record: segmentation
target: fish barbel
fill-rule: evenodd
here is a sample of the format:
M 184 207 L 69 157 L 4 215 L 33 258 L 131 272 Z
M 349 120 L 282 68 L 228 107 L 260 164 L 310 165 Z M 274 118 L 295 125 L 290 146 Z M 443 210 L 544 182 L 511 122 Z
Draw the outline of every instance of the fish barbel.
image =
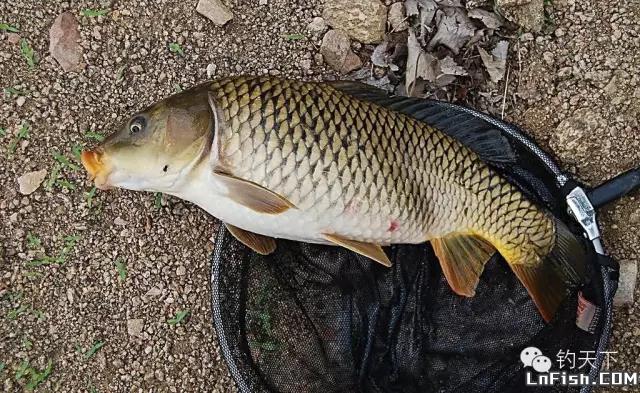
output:
M 386 96 L 376 89 L 353 81 L 314 83 L 266 77 L 234 77 L 208 82 L 167 98 L 132 116 L 121 128 L 94 150 L 82 152 L 83 163 L 99 188 L 118 187 L 143 191 L 160 191 L 193 202 L 224 222 L 234 236 L 257 252 L 268 254 L 276 248 L 275 238 L 340 245 L 389 266 L 390 262 L 381 245 L 431 242 L 448 283 L 458 295 L 473 296 L 485 263 L 496 251 L 500 253 L 529 292 L 545 320 L 550 321 L 571 286 L 579 284 L 585 275 L 583 246 L 564 224 L 529 199 L 493 169 L 491 163 L 507 163 L 515 157 L 507 141 L 478 126 L 479 121 L 442 108 L 432 101 Z M 433 122 L 420 121 L 428 112 Z

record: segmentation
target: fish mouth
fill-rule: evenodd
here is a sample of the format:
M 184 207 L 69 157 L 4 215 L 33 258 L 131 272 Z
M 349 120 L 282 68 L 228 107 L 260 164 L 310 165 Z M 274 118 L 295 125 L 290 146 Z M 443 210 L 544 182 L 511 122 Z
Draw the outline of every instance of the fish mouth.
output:
M 81 152 L 81 162 L 89 175 L 89 179 L 94 181 L 97 188 L 105 190 L 113 188 L 107 182 L 107 180 L 109 173 L 104 162 L 104 153 L 100 151 L 91 150 Z

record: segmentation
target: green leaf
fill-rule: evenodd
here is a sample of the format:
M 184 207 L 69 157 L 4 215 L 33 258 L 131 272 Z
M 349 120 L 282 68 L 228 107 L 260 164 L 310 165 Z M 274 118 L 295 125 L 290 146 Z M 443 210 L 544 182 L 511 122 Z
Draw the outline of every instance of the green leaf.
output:
M 40 321 L 44 318 L 44 315 L 42 311 L 38 309 L 32 309 L 31 312 L 35 315 L 39 322 Z
M 54 159 L 57 161 L 64 167 L 74 170 L 74 171 L 79 170 L 79 167 L 71 162 L 67 157 L 55 151 L 52 154 Z
M 27 263 L 27 266 L 35 267 L 56 264 L 61 265 L 65 263 L 69 254 L 73 251 L 75 245 L 81 236 L 71 235 L 63 238 L 64 243 L 63 247 L 60 251 L 57 256 L 53 257 L 48 255 L 45 255 L 39 258 L 32 260 Z
M 77 241 L 81 239 L 81 237 L 77 235 L 71 235 L 67 236 L 63 239 L 66 245 L 73 246 L 74 246 Z
M 99 9 L 101 10 L 87 8 L 82 10 L 81 13 L 82 16 L 91 17 L 105 16 L 109 11 L 108 9 Z
M 156 209 L 160 209 L 162 206 L 162 193 L 158 192 L 157 191 L 154 195 L 154 205 Z
M 7 87 L 9 88 L 4 88 L 3 91 L 6 98 L 10 98 L 14 96 L 21 96 L 25 94 L 23 92 L 12 87 Z
M 93 139 L 99 142 L 100 142 L 104 141 L 105 137 L 105 136 L 100 133 L 91 131 L 92 130 L 87 130 L 84 136 L 87 138 Z
M 27 235 L 27 244 L 29 248 L 39 248 L 41 245 L 41 241 L 38 237 L 34 235 L 30 232 L 28 232 Z
M 46 191 L 47 190 L 51 190 L 53 186 L 56 182 L 59 177 L 62 166 L 60 163 L 55 163 L 55 164 L 44 187 Z
M 64 241 L 64 245 L 57 259 L 58 259 L 59 263 L 61 264 L 65 262 L 67 257 L 68 256 L 70 252 L 72 252 L 77 242 L 80 238 L 80 236 L 74 235 L 69 235 L 71 236 L 67 236 L 63 239 Z M 75 186 L 73 186 L 74 188 L 75 190 Z
M 27 266 L 34 267 L 45 266 L 55 264 L 61 264 L 65 261 L 61 261 L 58 257 L 53 257 L 46 255 L 45 255 L 41 257 L 27 262 Z
M 1 127 L 0 128 L 0 137 L 2 137 L 6 136 L 6 129 Z
M 10 311 L 7 313 L 7 317 L 9 320 L 13 320 L 17 319 L 17 317 L 26 312 L 28 308 L 24 305 L 20 305 L 19 307 L 15 309 Z
M 122 282 L 126 279 L 127 271 L 126 264 L 121 260 L 123 259 L 117 258 L 115 262 L 116 267 L 118 274 L 118 279 L 121 283 Z
M 20 50 L 23 56 L 27 62 L 29 67 L 29 69 L 33 69 L 35 67 L 36 63 L 35 57 L 35 53 L 32 48 L 29 44 L 27 40 L 23 38 L 20 42 Z
M 174 87 L 174 91 L 177 93 L 179 93 L 183 91 L 183 89 L 181 85 L 179 84 L 175 84 Z
M 169 49 L 171 53 L 177 54 L 181 56 L 184 56 L 184 52 L 180 44 L 176 43 L 170 43 L 169 45 Z
M 10 155 L 14 154 L 16 150 L 18 145 L 22 139 L 26 139 L 29 135 L 29 128 L 28 123 L 24 122 L 21 126 L 21 127 L 16 137 L 11 142 L 8 147 L 8 151 L 9 155 Z
M 97 187 L 94 186 L 90 191 L 85 193 L 85 200 L 86 198 L 88 208 L 91 208 L 93 204 L 93 198 L 94 198 L 97 191 Z
M 25 360 L 23 360 L 16 371 L 15 375 L 15 379 L 18 380 L 22 379 L 22 378 L 30 372 L 30 369 L 29 362 Z
M 76 185 L 69 181 L 65 179 L 59 179 L 54 183 L 57 185 L 61 188 L 69 189 L 70 190 L 74 190 L 77 188 Z
M 20 30 L 16 27 L 6 23 L 0 23 L 0 30 L 8 32 L 16 33 Z
M 81 154 L 84 148 L 85 147 L 81 144 L 76 143 L 72 148 L 72 153 L 77 160 L 80 161 L 81 161 Z
M 41 372 L 31 367 L 29 371 L 31 375 L 30 382 L 26 385 L 27 390 L 31 391 L 35 389 L 41 383 L 46 380 L 51 373 L 53 368 L 53 364 L 51 360 L 49 360 L 47 365 L 45 369 Z
M 85 359 L 89 359 L 92 357 L 103 347 L 104 343 L 105 342 L 99 341 L 98 341 L 88 350 L 84 353 L 84 355 Z
M 6 366 L 4 362 L 0 362 L 0 375 L 3 372 Z
M 180 324 L 189 313 L 189 311 L 187 310 L 181 310 L 176 313 L 174 317 L 168 320 L 167 321 L 168 324 L 174 326 Z
M 33 346 L 33 342 L 29 340 L 29 338 L 25 336 L 22 340 L 22 344 L 25 349 L 30 350 Z
M 29 135 L 29 124 L 25 122 L 21 125 L 21 127 L 19 131 L 18 136 L 20 139 L 24 139 L 28 137 Z
M 297 33 L 293 34 L 288 34 L 284 36 L 285 39 L 289 41 L 296 41 L 301 40 L 306 38 L 303 34 Z

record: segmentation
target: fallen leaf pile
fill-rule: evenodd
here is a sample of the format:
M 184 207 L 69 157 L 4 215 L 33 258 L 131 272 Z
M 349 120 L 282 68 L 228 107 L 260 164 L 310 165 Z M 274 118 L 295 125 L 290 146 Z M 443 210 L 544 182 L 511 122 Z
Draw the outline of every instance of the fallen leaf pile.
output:
M 406 0 L 390 12 L 385 40 L 376 46 L 370 46 L 372 68 L 357 71 L 351 76 L 364 80 L 368 83 L 394 91 L 399 94 L 421 97 L 429 96 L 449 100 L 465 100 L 468 90 L 486 84 L 493 90 L 497 89 L 497 83 L 505 79 L 509 46 L 506 28 L 510 24 L 493 10 L 491 2 L 477 2 L 469 1 L 465 4 L 459 0 Z M 389 83 L 396 87 L 385 86 Z

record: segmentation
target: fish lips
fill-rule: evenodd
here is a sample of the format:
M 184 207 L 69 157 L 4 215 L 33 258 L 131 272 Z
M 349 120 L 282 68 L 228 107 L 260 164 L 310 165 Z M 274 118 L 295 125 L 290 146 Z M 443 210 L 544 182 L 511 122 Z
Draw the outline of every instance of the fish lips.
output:
M 81 152 L 81 162 L 89 175 L 89 179 L 94 181 L 97 188 L 104 190 L 114 188 L 107 183 L 108 177 L 110 172 L 105 164 L 104 153 L 99 150 L 90 150 Z

